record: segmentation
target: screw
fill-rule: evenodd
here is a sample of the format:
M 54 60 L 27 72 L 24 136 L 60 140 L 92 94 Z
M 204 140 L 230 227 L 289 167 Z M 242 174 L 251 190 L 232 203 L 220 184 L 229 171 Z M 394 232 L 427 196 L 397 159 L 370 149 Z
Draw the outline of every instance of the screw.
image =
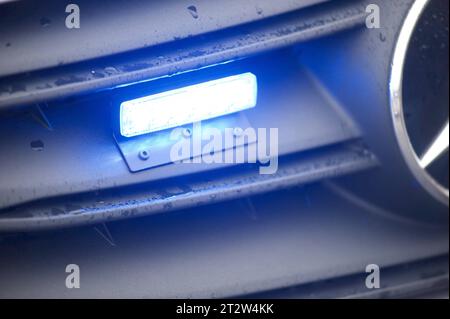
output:
M 149 157 L 150 156 L 148 151 L 146 150 L 142 150 L 138 153 L 140 154 L 138 155 L 141 160 L 147 160 Z
M 187 138 L 190 137 L 191 137 L 192 133 L 191 129 L 189 128 L 184 128 L 182 132 L 183 136 Z
M 243 131 L 243 129 L 239 127 L 235 127 L 233 130 L 233 135 L 236 137 L 240 137 L 242 135 Z

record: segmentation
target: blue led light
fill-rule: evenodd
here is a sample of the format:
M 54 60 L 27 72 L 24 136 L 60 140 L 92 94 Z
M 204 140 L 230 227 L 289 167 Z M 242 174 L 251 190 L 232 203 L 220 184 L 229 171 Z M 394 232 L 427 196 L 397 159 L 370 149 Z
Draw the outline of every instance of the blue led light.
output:
M 122 136 L 129 137 L 154 132 L 225 115 L 251 108 L 256 105 L 257 95 L 257 83 L 255 75 L 248 72 L 181 88 L 122 102 L 120 106 L 120 132 Z

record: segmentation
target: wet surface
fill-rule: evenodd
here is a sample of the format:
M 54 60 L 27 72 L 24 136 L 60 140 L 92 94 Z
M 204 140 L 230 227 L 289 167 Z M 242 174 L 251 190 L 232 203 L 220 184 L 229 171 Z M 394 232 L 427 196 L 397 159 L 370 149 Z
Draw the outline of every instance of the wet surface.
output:
M 196 40 L 189 35 L 185 37 L 174 36 L 176 43 L 167 43 L 156 48 L 143 49 L 133 52 L 133 55 L 123 54 L 97 61 L 93 63 L 88 62 L 49 70 L 48 72 L 32 74 L 28 76 L 20 75 L 0 80 L 0 106 L 18 103 L 25 103 L 32 98 L 34 102 L 55 96 L 67 95 L 87 90 L 97 90 L 124 83 L 128 83 L 161 76 L 176 74 L 180 72 L 234 59 L 249 55 L 272 48 L 287 46 L 292 44 L 296 41 L 302 41 L 319 36 L 336 32 L 363 23 L 365 14 L 362 6 L 349 2 L 348 7 L 343 6 L 323 5 L 327 9 L 316 8 L 290 13 L 278 18 L 272 18 L 267 21 L 242 26 L 238 29 L 222 30 L 214 34 L 202 36 Z M 194 16 L 198 15 L 198 7 L 190 6 L 187 10 Z M 12 87 L 11 82 L 20 84 L 20 88 Z M 262 10 L 256 9 L 258 15 L 262 15 Z
M 176 212 L 123 221 L 109 222 L 104 225 L 81 227 L 49 232 L 27 233 L 0 236 L 0 297 L 98 297 L 168 298 L 173 297 L 195 298 L 228 297 L 297 285 L 353 274 L 364 274 L 365 266 L 375 262 L 382 268 L 448 253 L 448 229 L 422 227 L 399 223 L 369 212 L 337 196 L 319 184 L 282 191 L 197 207 Z M 65 285 L 65 266 L 74 263 L 80 266 L 81 274 L 81 289 L 67 289 Z M 425 279 L 441 273 L 422 272 Z M 364 289 L 364 275 L 359 282 Z

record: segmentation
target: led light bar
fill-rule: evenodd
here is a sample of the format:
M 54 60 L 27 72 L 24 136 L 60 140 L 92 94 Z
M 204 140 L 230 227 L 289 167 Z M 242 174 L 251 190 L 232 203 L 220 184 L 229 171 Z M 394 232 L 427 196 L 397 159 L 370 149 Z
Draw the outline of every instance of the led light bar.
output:
M 250 72 L 201 83 L 181 88 L 139 98 L 122 102 L 120 106 L 120 132 L 122 136 L 129 137 L 158 131 L 225 115 L 251 108 L 256 105 L 257 95 L 257 81 L 255 75 Z

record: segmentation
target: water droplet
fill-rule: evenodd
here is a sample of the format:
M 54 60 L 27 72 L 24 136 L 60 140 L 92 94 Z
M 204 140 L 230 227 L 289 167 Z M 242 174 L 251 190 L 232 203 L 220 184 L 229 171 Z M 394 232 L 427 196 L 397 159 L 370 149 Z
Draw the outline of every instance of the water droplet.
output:
M 44 143 L 40 140 L 35 140 L 30 143 L 30 146 L 33 151 L 42 151 L 44 148 Z
M 43 17 L 40 20 L 40 25 L 43 27 L 47 27 L 51 24 L 51 20 L 49 18 Z
M 187 8 L 192 17 L 196 19 L 198 18 L 198 14 L 197 9 L 194 5 L 192 5 L 188 7 Z
M 108 66 L 110 67 L 105 67 L 104 70 L 107 74 L 111 74 L 118 73 L 118 70 L 114 67 Z
M 380 41 L 385 42 L 386 40 L 386 36 L 381 33 L 379 35 Z

